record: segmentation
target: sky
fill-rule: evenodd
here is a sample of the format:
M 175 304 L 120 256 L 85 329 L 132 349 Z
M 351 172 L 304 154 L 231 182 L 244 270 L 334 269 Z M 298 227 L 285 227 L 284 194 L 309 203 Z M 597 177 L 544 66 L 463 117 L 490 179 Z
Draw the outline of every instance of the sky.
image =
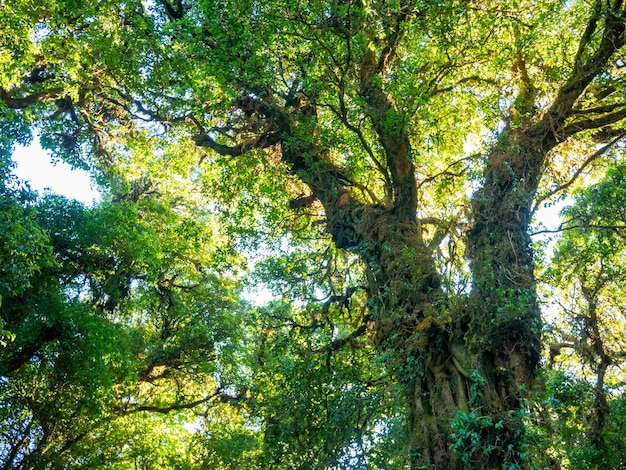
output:
M 21 179 L 28 181 L 31 188 L 41 193 L 47 188 L 54 193 L 61 194 L 69 198 L 76 199 L 89 206 L 100 199 L 100 195 L 90 177 L 88 173 L 82 170 L 73 170 L 70 165 L 62 162 L 52 163 L 50 154 L 42 149 L 36 141 L 28 147 L 17 146 L 13 154 L 13 159 L 17 165 L 13 172 Z

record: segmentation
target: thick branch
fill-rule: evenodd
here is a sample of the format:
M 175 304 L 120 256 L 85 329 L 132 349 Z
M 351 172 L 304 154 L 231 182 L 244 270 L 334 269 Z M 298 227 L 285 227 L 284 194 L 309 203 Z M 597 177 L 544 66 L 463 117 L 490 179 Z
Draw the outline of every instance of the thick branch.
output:
M 157 0 L 165 9 L 168 16 L 171 20 L 179 20 L 183 19 L 184 15 L 184 8 L 181 0 L 175 0 L 175 5 L 173 5 L 167 0 Z
M 217 398 L 218 398 L 223 402 L 237 401 L 242 398 L 225 394 L 221 392 L 217 392 L 204 398 L 189 402 L 178 403 L 174 403 L 167 406 L 145 405 L 138 406 L 121 411 L 125 414 L 129 414 L 141 412 L 150 412 L 163 414 L 167 414 L 173 411 L 177 411 L 195 408 L 200 405 L 208 403 Z
M 568 181 L 545 195 L 537 199 L 531 212 L 534 213 L 542 202 L 548 199 L 559 192 L 566 189 L 573 184 L 588 166 L 603 155 L 619 141 L 626 136 L 626 132 L 623 132 L 610 142 L 599 149 L 586 159 L 583 163 Z
M 579 132 L 591 129 L 596 129 L 614 124 L 626 118 L 626 107 L 622 107 L 622 109 L 613 113 L 607 114 L 603 116 L 595 118 L 576 121 L 568 125 L 559 133 L 562 138 L 567 138 L 574 135 Z
M 444 87 L 438 88 L 434 88 L 432 92 L 432 96 L 440 95 L 446 93 L 450 92 L 461 86 L 460 85 L 477 83 L 478 84 L 497 85 L 497 83 L 494 79 L 482 77 L 478 75 L 471 75 L 473 76 L 464 77 L 453 83 Z
M 534 236 L 542 234 L 553 233 L 558 233 L 571 230 L 585 229 L 589 229 L 610 230 L 614 232 L 618 235 L 622 236 L 626 235 L 626 225 L 605 225 L 584 223 L 584 224 L 571 225 L 565 226 L 562 223 L 558 228 L 549 230 L 541 230 L 530 233 L 530 236 Z M 621 232 L 624 231 L 624 234 Z
M 601 114 L 610 113 L 625 107 L 624 103 L 620 103 L 616 103 L 605 105 L 588 108 L 582 109 L 575 109 L 572 115 L 578 115 Z M 596 97 L 595 96 L 596 100 L 600 100 L 601 98 Z
M 350 180 L 341 169 L 332 163 L 328 157 L 326 152 L 318 149 L 313 145 L 296 142 L 281 145 L 282 159 L 290 166 L 291 172 L 310 188 L 313 196 L 321 202 L 325 210 L 327 230 L 332 236 L 337 248 L 351 249 L 360 246 L 363 240 L 363 234 L 358 231 L 359 222 L 355 219 L 357 212 L 365 206 L 353 198 L 346 186 L 351 184 Z
M 405 127 L 404 119 L 394 107 L 392 100 L 382 89 L 383 75 L 389 59 L 393 54 L 395 50 L 397 35 L 392 35 L 392 42 L 385 47 L 377 61 L 374 51 L 368 50 L 364 55 L 360 65 L 360 71 L 361 87 L 360 94 L 366 101 L 368 105 L 368 114 L 386 155 L 387 165 L 391 173 L 393 189 L 393 206 L 395 211 L 407 218 L 414 221 L 417 202 L 417 194 L 414 165 L 411 160 L 411 147 Z
M 532 82 L 526 64 L 526 59 L 519 50 L 518 52 L 513 65 L 515 70 L 519 75 L 521 84 L 520 85 L 518 94 L 513 109 L 518 113 L 522 115 L 528 115 L 532 114 L 535 101 L 537 94 L 537 89 Z
M 447 175 L 453 177 L 457 177 L 461 176 L 468 169 L 465 167 L 461 168 L 458 172 L 451 172 L 452 168 L 462 163 L 474 160 L 482 156 L 479 154 L 473 154 L 466 157 L 461 158 L 452 162 L 443 170 L 433 175 L 427 177 L 420 181 L 418 186 L 419 188 L 434 181 L 440 177 Z
M 366 192 L 368 190 L 350 178 L 342 168 L 334 164 L 327 150 L 321 148 L 317 141 L 317 116 L 315 106 L 303 96 L 296 99 L 286 107 L 277 106 L 269 96 L 262 97 L 246 96 L 235 103 L 238 109 L 248 117 L 254 117 L 263 123 L 266 132 L 257 137 L 234 146 L 220 144 L 197 124 L 201 133 L 194 139 L 197 145 L 209 148 L 222 155 L 237 157 L 252 149 L 264 149 L 277 144 L 283 160 L 288 166 L 290 171 L 311 189 L 312 197 L 307 200 L 318 199 L 324 207 L 327 219 L 327 229 L 339 248 L 353 248 L 361 244 L 363 235 L 358 233 L 355 209 L 366 207 L 349 193 L 348 187 L 358 187 Z
M 4 350 L 4 357 L 2 366 L 0 369 L 0 374 L 10 374 L 20 369 L 32 359 L 45 344 L 62 336 L 62 331 L 58 325 L 54 325 L 43 327 L 34 338 L 27 342 L 12 345 L 18 349 L 11 351 Z
M 7 469 L 15 468 L 14 463 L 15 459 L 20 451 L 26 446 L 30 437 L 30 432 L 34 422 L 34 419 L 30 419 L 26 427 L 22 433 L 21 437 L 18 441 L 14 442 L 9 453 L 5 453 L 3 457 L 4 461 L 4 465 L 2 466 L 2 470 Z M 9 437 L 9 441 L 12 441 L 11 437 L 6 435 L 3 437 Z M 6 448 L 2 450 L 6 452 Z
M 601 13 L 601 2 L 597 0 L 595 9 L 588 22 L 587 28 L 580 42 L 571 75 L 565 84 L 560 90 L 552 106 L 543 120 L 543 125 L 553 129 L 560 129 L 567 118 L 572 115 L 574 104 L 593 80 L 606 66 L 612 55 L 626 43 L 624 32 L 625 27 L 621 2 L 616 2 L 609 6 L 609 10 Z M 601 15 L 604 16 L 605 26 L 599 46 L 587 59 L 585 53 L 591 46 L 591 38 L 596 31 Z
M 369 316 L 365 316 L 361 325 L 357 329 L 347 336 L 343 338 L 338 338 L 333 340 L 330 346 L 330 352 L 334 352 L 338 350 L 345 345 L 352 342 L 357 338 L 365 334 L 370 320 Z
M 607 6 L 608 10 L 603 10 L 598 1 L 597 8 L 588 20 L 587 31 L 580 40 L 579 47 L 570 76 L 560 89 L 551 107 L 536 124 L 527 123 L 518 127 L 508 127 L 500 138 L 503 148 L 496 152 L 492 152 L 491 167 L 499 181 L 508 184 L 508 192 L 520 189 L 511 183 L 512 178 L 524 183 L 524 193 L 528 196 L 522 205 L 529 207 L 522 210 L 530 212 L 533 197 L 537 188 L 548 152 L 565 139 L 583 130 L 603 127 L 617 122 L 626 117 L 626 109 L 622 108 L 618 111 L 593 119 L 579 121 L 566 126 L 567 120 L 578 113 L 574 106 L 596 77 L 603 72 L 613 54 L 626 43 L 624 19 L 621 2 Z M 597 49 L 593 49 L 591 37 L 597 33 L 600 18 L 604 19 L 604 28 Z M 518 149 L 524 154 L 512 155 L 511 149 Z
M 58 98 L 62 93 L 64 89 L 58 87 L 42 91 L 25 96 L 17 97 L 12 96 L 3 89 L 0 89 L 0 100 L 4 102 L 7 107 L 14 109 L 23 109 L 39 102 Z
M 268 132 L 254 138 L 245 141 L 235 146 L 230 146 L 218 143 L 208 134 L 204 132 L 202 132 L 193 139 L 196 145 L 209 148 L 221 155 L 226 156 L 240 156 L 253 149 L 266 149 L 281 142 L 280 133 L 278 132 Z
M 350 122 L 347 115 L 347 110 L 343 96 L 343 91 L 340 91 L 339 95 L 340 111 L 333 106 L 328 104 L 329 109 L 338 117 L 345 127 L 356 135 L 367 154 L 374 163 L 378 170 L 381 174 L 385 183 L 385 192 L 389 200 L 391 198 L 390 189 L 391 191 L 392 183 L 391 178 L 388 171 L 375 155 L 371 146 L 367 141 L 363 132 L 362 129 Z

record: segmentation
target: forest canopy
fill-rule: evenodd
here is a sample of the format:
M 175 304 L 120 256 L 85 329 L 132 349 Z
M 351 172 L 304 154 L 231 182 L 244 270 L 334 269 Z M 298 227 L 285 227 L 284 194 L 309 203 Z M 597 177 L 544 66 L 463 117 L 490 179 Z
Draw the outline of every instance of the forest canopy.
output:
M 610 469 L 626 466 L 626 312 L 622 296 L 626 291 L 626 126 L 626 6 L 622 0 L 304 0 L 51 0 L 5 0 L 0 3 L 0 468 L 218 469 L 265 468 L 373 469 L 490 468 Z M 36 140 L 57 160 L 88 170 L 102 191 L 102 200 L 89 206 L 48 192 L 39 195 L 12 174 L 14 148 Z M 559 221 L 544 219 L 560 210 Z

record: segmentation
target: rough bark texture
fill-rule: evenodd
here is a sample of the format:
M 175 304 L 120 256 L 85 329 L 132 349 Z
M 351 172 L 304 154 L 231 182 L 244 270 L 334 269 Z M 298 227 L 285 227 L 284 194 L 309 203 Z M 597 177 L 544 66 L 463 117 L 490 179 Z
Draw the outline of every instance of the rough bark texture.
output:
M 605 449 L 604 434 L 606 421 L 610 411 L 605 389 L 605 378 L 608 368 L 614 363 L 606 350 L 600 331 L 598 313 L 598 292 L 603 287 L 600 281 L 594 290 L 584 285 L 581 286 L 583 295 L 587 301 L 587 314 L 584 320 L 585 327 L 581 345 L 587 346 L 589 350 L 582 353 L 591 359 L 596 378 L 594 389 L 594 397 L 590 415 L 590 424 L 588 429 L 587 436 L 590 444 L 601 453 Z

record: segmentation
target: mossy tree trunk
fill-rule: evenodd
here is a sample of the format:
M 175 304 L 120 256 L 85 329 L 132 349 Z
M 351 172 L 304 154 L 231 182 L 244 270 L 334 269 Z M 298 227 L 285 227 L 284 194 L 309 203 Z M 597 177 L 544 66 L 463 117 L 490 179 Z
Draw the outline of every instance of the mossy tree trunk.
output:
M 442 289 L 433 253 L 422 238 L 416 216 L 417 194 L 410 144 L 406 135 L 388 136 L 380 132 L 392 145 L 385 143 L 390 164 L 395 164 L 393 203 L 385 207 L 359 203 L 346 188 L 340 169 L 329 163 L 322 151 L 286 146 L 282 148 L 283 159 L 291 165 L 292 171 L 308 184 L 325 209 L 328 230 L 337 246 L 359 254 L 368 268 L 369 304 L 376 346 L 387 362 L 404 397 L 407 409 L 407 451 L 413 468 L 460 468 L 475 465 L 497 468 L 512 462 L 523 464 L 522 447 L 523 424 L 520 415 L 524 387 L 528 386 L 537 363 L 540 330 L 527 232 L 532 195 L 518 198 L 510 181 L 500 185 L 489 182 L 477 195 L 478 200 L 487 197 L 491 199 L 475 205 L 478 221 L 471 235 L 474 272 L 474 292 L 462 307 Z M 500 158 L 495 149 L 493 160 Z

